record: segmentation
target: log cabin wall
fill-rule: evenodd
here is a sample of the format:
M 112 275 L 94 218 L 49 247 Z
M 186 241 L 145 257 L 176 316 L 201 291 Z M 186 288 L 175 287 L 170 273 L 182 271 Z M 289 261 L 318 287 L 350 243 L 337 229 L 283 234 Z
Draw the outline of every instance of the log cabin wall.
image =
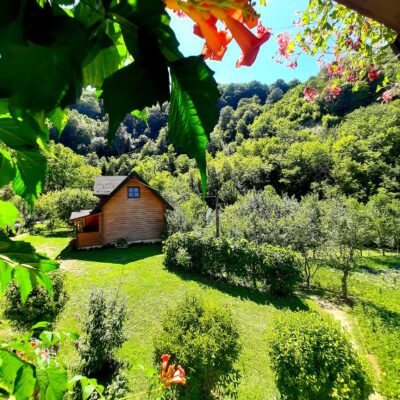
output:
M 126 183 L 103 205 L 101 223 L 100 222 L 103 240 L 103 244 L 113 244 L 120 238 L 126 238 L 128 242 L 155 241 L 161 240 L 162 231 L 164 224 L 164 220 L 165 204 L 146 186 L 134 178 L 132 178 Z M 128 198 L 128 186 L 140 187 L 140 198 Z

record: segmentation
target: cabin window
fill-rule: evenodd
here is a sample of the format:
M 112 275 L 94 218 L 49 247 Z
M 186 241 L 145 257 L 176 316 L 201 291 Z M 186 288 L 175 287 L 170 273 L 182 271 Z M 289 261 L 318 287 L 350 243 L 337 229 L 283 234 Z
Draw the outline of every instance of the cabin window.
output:
M 128 187 L 128 198 L 140 198 L 140 187 L 132 186 L 133 187 Z

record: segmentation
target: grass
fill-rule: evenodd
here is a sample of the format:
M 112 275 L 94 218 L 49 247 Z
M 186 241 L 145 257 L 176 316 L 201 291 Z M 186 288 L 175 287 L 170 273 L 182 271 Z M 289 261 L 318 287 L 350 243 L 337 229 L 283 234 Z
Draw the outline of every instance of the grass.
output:
M 130 316 L 126 324 L 127 340 L 118 355 L 131 365 L 127 372 L 132 393 L 138 393 L 147 389 L 147 382 L 143 372 L 136 370 L 135 365 L 142 364 L 151 367 L 153 356 L 153 344 L 160 330 L 160 318 L 168 307 L 172 307 L 187 295 L 203 297 L 216 304 L 230 308 L 239 325 L 243 350 L 237 364 L 243 374 L 239 390 L 239 399 L 259 400 L 272 399 L 277 394 L 267 352 L 267 331 L 282 309 L 307 309 L 307 304 L 301 298 L 280 299 L 270 298 L 261 294 L 255 294 L 248 290 L 235 288 L 201 279 L 171 273 L 163 268 L 161 246 L 136 246 L 125 249 L 114 248 L 74 252 L 64 249 L 70 239 L 58 237 L 24 236 L 24 240 L 31 242 L 40 251 L 48 252 L 52 256 L 59 254 L 63 269 L 67 271 L 67 288 L 70 298 L 56 326 L 56 330 L 81 330 L 81 319 L 83 308 L 87 302 L 88 291 L 95 287 L 118 290 L 120 296 L 126 298 Z M 78 363 L 76 351 L 70 346 L 65 346 L 60 353 L 63 360 L 72 368 Z
M 243 349 L 237 364 L 242 374 L 239 390 L 239 400 L 273 400 L 277 393 L 268 355 L 268 332 L 283 310 L 318 309 L 313 301 L 306 300 L 307 294 L 282 300 L 244 289 L 236 288 L 189 275 L 177 275 L 164 269 L 162 263 L 163 258 L 160 246 L 136 246 L 125 249 L 111 248 L 87 251 L 71 252 L 66 249 L 69 239 L 64 233 L 58 231 L 55 235 L 37 236 L 24 235 L 23 239 L 30 242 L 40 251 L 60 259 L 67 276 L 66 283 L 70 299 L 56 326 L 56 330 L 81 330 L 82 313 L 87 301 L 89 290 L 96 287 L 117 290 L 120 296 L 126 298 L 129 314 L 126 329 L 127 340 L 118 355 L 130 364 L 127 370 L 131 393 L 139 393 L 147 389 L 147 381 L 143 372 L 134 366 L 140 365 L 151 366 L 153 358 L 153 344 L 160 330 L 160 318 L 166 310 L 187 296 L 198 296 L 225 307 L 230 308 L 239 325 Z M 400 259 L 396 254 L 390 253 L 383 258 L 377 251 L 369 250 L 364 252 L 362 272 L 353 273 L 349 282 L 349 289 L 355 300 L 355 306 L 346 308 L 350 318 L 354 323 L 356 339 L 360 346 L 360 351 L 376 355 L 382 372 L 381 377 L 380 392 L 392 399 L 400 399 L 400 345 L 400 289 L 398 284 Z M 323 267 L 318 273 L 314 282 L 319 288 L 319 294 L 324 296 L 340 293 L 340 272 Z M 72 346 L 66 346 L 61 349 L 60 356 L 71 369 L 78 364 L 78 357 Z M 0 334 L 11 332 L 4 322 Z M 135 399 L 146 399 L 145 395 Z
M 370 250 L 365 253 L 361 263 L 361 270 L 352 274 L 349 281 L 349 291 L 353 298 L 354 306 L 346 308 L 353 320 L 357 341 L 366 352 L 376 358 L 379 367 L 374 369 L 379 378 L 378 383 L 379 391 L 389 399 L 400 399 L 400 269 L 400 258 L 397 254 L 389 253 L 384 257 L 378 251 Z M 322 268 L 317 275 L 315 283 L 327 293 L 338 293 L 340 289 L 340 275 L 338 271 L 326 268 Z

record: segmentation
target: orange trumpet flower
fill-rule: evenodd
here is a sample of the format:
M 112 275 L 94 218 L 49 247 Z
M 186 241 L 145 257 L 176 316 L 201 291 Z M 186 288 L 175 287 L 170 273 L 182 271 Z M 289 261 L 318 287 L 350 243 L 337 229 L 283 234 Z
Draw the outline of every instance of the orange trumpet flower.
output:
M 258 36 L 256 36 L 243 25 L 241 23 L 219 9 L 214 7 L 211 11 L 213 15 L 219 19 L 223 20 L 235 40 L 238 44 L 242 51 L 242 54 L 236 64 L 237 68 L 243 65 L 247 66 L 251 66 L 254 62 L 258 54 L 261 45 L 267 41 L 271 37 L 271 33 L 263 27 L 258 31 L 260 31 Z

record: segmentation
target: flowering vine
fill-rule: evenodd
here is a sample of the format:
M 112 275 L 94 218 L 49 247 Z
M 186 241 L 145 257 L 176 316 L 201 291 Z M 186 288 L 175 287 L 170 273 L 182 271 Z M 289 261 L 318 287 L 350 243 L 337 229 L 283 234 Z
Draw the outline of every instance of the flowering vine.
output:
M 241 49 L 242 53 L 236 64 L 237 67 L 244 66 L 251 66 L 256 59 L 260 48 L 271 36 L 270 30 L 263 26 L 250 0 L 221 1 L 215 0 L 202 1 L 176 0 L 164 0 L 167 7 L 180 15 L 185 14 L 194 21 L 194 33 L 205 40 L 205 43 L 202 50 L 202 54 L 205 59 L 218 60 L 222 60 L 229 44 L 234 39 Z M 254 28 L 257 28 L 255 35 L 250 30 Z M 222 27 L 217 23 L 222 21 Z

